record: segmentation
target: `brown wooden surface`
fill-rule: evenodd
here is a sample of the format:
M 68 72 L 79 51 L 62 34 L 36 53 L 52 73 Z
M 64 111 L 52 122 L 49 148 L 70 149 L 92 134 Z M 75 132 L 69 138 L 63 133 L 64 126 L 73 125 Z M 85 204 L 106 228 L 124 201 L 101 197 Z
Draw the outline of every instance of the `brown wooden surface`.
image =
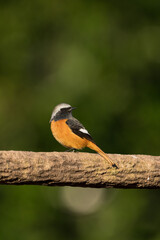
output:
M 38 152 L 16 151 L 0 151 L 0 184 L 24 184 L 58 186 L 69 186 L 92 187 L 102 187 L 106 188 L 110 187 L 119 188 L 160 188 L 160 156 L 135 155 L 131 155 L 109 154 L 112 160 L 118 165 L 119 169 L 111 168 L 103 158 L 97 154 L 86 153 L 60 152 Z

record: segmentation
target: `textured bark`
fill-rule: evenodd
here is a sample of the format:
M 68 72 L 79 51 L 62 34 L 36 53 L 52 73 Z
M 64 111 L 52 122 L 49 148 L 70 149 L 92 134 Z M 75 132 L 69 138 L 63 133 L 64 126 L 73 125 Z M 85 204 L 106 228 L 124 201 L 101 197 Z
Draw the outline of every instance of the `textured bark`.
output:
M 12 184 L 16 185 L 25 184 L 41 185 L 56 186 L 69 186 L 92 187 L 102 187 L 107 188 L 111 187 L 118 188 L 160 188 L 160 157 L 141 155 L 131 155 L 109 154 L 112 160 L 118 165 L 119 169 L 115 169 L 109 166 L 107 162 L 102 157 L 97 154 L 86 153 L 52 152 L 45 153 L 43 152 L 8 151 L 7 151 L 0 151 L 0 184 Z

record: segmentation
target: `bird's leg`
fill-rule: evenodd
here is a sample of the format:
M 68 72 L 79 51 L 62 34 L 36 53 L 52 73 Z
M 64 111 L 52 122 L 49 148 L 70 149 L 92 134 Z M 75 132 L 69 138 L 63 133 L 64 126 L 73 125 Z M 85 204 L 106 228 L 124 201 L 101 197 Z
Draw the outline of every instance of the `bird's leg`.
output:
M 75 152 L 77 150 L 74 148 L 70 148 L 65 151 L 66 152 Z

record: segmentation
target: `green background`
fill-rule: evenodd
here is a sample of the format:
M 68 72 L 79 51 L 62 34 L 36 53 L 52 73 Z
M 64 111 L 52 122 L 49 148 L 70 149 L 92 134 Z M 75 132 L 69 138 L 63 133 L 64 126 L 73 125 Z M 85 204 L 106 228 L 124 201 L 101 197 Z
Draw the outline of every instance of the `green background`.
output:
M 112 153 L 160 155 L 160 1 L 156 0 L 150 1 L 139 0 L 133 1 L 118 0 L 110 1 L 58 1 L 40 0 L 26 1 L 0 0 L 0 146 L 1 150 L 59 151 L 65 150 L 53 138 L 50 130 L 49 121 L 53 107 L 63 101 L 79 108 L 73 113 L 86 127 L 97 143 L 104 151 Z M 89 214 L 74 213 L 63 206 L 61 194 L 64 188 L 57 188 L 33 186 L 0 186 L 0 239 L 30 240 L 55 239 L 93 239 L 146 240 L 150 239 L 160 240 L 160 192 L 156 190 L 104 190 L 105 199 L 96 210 Z M 110 201 L 107 201 L 109 195 Z

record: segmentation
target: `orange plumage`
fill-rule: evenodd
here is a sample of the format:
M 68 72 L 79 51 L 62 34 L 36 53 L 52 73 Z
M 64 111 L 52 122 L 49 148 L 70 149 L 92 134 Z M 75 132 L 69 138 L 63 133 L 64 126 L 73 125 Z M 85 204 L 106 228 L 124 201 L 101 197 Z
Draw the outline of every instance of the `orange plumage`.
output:
M 69 148 L 80 149 L 81 149 L 87 146 L 87 144 L 88 140 L 80 137 L 72 132 L 72 131 L 66 123 L 67 119 L 61 119 L 63 120 L 55 121 L 53 120 L 51 123 L 51 129 L 52 133 L 56 140 L 62 144 L 64 146 Z

